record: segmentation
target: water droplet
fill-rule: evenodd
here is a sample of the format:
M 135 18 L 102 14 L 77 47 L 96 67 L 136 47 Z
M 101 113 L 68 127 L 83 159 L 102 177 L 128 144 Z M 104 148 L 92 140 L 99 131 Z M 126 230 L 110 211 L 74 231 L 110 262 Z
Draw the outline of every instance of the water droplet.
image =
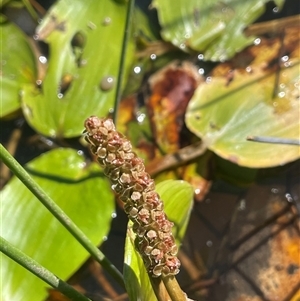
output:
M 283 83 L 282 83 L 278 86 L 282 89 L 283 89 L 287 86 Z
M 206 242 L 206 244 L 208 247 L 212 247 L 213 246 L 213 242 L 209 240 Z
M 261 43 L 261 39 L 260 38 L 256 38 L 254 41 L 254 45 L 259 45 Z
M 112 20 L 111 19 L 110 17 L 105 17 L 102 23 L 102 25 L 106 26 L 110 25 Z
M 157 57 L 156 54 L 151 54 L 150 57 L 151 60 L 156 60 Z
M 185 43 L 181 43 L 179 46 L 180 49 L 185 49 L 186 47 Z
M 289 56 L 286 55 L 282 57 L 281 60 L 283 62 L 287 62 L 289 60 Z
M 279 98 L 283 98 L 285 96 L 285 92 L 281 91 L 283 92 L 279 92 L 278 95 Z
M 111 215 L 112 218 L 116 218 L 117 217 L 117 213 L 115 212 L 114 211 Z
M 288 202 L 293 202 L 293 198 L 292 198 L 291 194 L 287 193 L 286 192 L 285 196 Z
M 82 150 L 78 150 L 77 153 L 78 155 L 82 156 L 84 154 Z
M 34 35 L 33 36 L 34 41 L 35 40 L 39 40 L 39 36 L 40 35 L 36 34 Z
M 94 22 L 88 21 L 87 25 L 89 29 L 94 30 L 98 27 L 93 23 Z
M 201 189 L 200 188 L 196 188 L 194 191 L 195 194 L 198 195 L 201 193 Z
M 203 68 L 199 68 L 198 71 L 199 74 L 202 75 L 206 72 L 205 71 Z
M 252 68 L 249 66 L 247 66 L 245 70 L 247 70 L 245 71 L 249 73 L 252 72 Z
M 107 91 L 112 89 L 113 88 L 115 84 L 115 80 L 113 76 L 107 76 L 103 77 L 103 78 L 100 83 L 100 87 L 103 91 Z
M 141 67 L 137 66 L 136 67 L 135 66 L 133 70 L 135 74 L 139 74 L 141 71 Z
M 183 36 L 187 39 L 189 39 L 191 37 L 190 33 L 187 33 Z
M 199 62 L 200 61 L 204 60 L 204 55 L 203 54 L 199 54 L 198 57 Z
M 39 60 L 42 64 L 46 64 L 47 62 L 47 58 L 44 56 L 39 56 Z
M 42 18 L 39 18 L 37 21 L 38 24 L 41 24 L 43 20 Z
M 272 188 L 271 191 L 272 193 L 277 194 L 279 191 L 280 190 L 276 188 Z
M 278 13 L 279 11 L 279 9 L 276 5 L 273 9 L 274 14 L 275 13 Z
M 105 241 L 107 241 L 108 237 L 107 236 L 103 236 L 102 240 Z
M 36 80 L 36 84 L 37 86 L 41 86 L 42 84 L 42 80 Z
M 111 115 L 114 111 L 114 108 L 111 108 L 108 110 Z
M 83 66 L 87 65 L 87 60 L 86 59 L 82 59 L 78 62 L 78 66 L 80 67 L 84 67 Z
M 142 123 L 144 120 L 146 116 L 146 114 L 138 112 L 137 115 L 137 121 L 140 123 Z
M 238 211 L 242 211 L 246 209 L 246 200 L 245 199 L 241 199 L 238 207 Z
M 59 99 L 62 99 L 64 95 L 62 94 L 64 93 L 58 93 L 57 96 Z
M 276 107 L 278 106 L 278 103 L 277 102 L 273 102 L 273 106 Z
M 207 77 L 206 79 L 206 83 L 210 83 L 212 81 L 212 77 Z

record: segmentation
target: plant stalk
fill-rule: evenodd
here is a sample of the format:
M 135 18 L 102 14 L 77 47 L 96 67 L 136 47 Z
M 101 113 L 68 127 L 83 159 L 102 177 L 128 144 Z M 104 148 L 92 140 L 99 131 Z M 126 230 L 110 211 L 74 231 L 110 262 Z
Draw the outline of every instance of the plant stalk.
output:
M 187 301 L 187 297 L 180 287 L 174 275 L 162 275 L 162 280 L 170 297 L 172 301 Z
M 1 143 L 0 145 L 0 158 L 10 169 L 23 183 L 37 198 L 51 213 L 72 235 L 103 267 L 119 284 L 119 285 L 125 289 L 125 287 L 122 274 L 120 272 L 105 256 L 89 239 L 71 220 L 65 213 L 46 193 L 30 176 L 24 169 L 10 154 L 4 147 Z
M 56 276 L 37 262 L 12 245 L 7 241 L 4 238 L 0 237 L 0 251 L 32 273 L 45 282 L 54 288 L 58 290 L 66 296 L 72 300 L 77 301 L 92 301 L 83 295 L 73 288 L 73 287 Z
M 119 70 L 116 88 L 116 95 L 115 99 L 113 116 L 113 120 L 116 125 L 117 121 L 119 104 L 121 99 L 122 89 L 122 84 L 124 76 L 125 68 L 126 55 L 127 51 L 127 47 L 130 35 L 130 22 L 132 18 L 135 0 L 129 0 L 126 19 L 125 28 L 122 45 L 120 61 Z

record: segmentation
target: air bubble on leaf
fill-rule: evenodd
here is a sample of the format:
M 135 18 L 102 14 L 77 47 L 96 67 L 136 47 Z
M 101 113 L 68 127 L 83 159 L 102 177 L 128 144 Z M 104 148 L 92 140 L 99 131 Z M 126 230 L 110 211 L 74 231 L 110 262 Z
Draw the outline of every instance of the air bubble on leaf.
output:
M 140 123 L 142 123 L 144 120 L 146 116 L 144 113 L 142 113 L 138 112 L 137 115 L 137 121 Z
M 260 38 L 256 38 L 254 41 L 254 45 L 259 45 L 261 43 L 261 39 Z
M 246 209 L 246 200 L 245 199 L 241 199 L 238 207 L 238 211 L 242 211 Z
M 100 87 L 103 91 L 107 91 L 112 89 L 113 88 L 115 84 L 115 80 L 113 76 L 106 76 L 104 77 L 103 77 L 100 83 Z
M 206 79 L 206 83 L 210 83 L 212 81 L 212 77 L 207 77 Z
M 204 55 L 203 54 L 199 54 L 198 56 L 198 60 L 201 61 L 205 60 L 204 59 Z
M 209 240 L 206 242 L 207 247 L 212 247 L 213 246 L 213 242 Z
M 112 20 L 111 19 L 110 17 L 105 17 L 102 23 L 102 25 L 106 26 L 110 25 Z
M 245 72 L 251 73 L 252 72 L 252 68 L 249 66 L 247 66 L 245 70 L 247 71 Z
M 180 49 L 185 49 L 186 47 L 187 46 L 183 43 L 182 42 L 179 46 Z
M 157 57 L 156 54 L 151 54 L 150 57 L 151 60 L 156 60 Z
M 201 193 L 201 189 L 200 188 L 196 188 L 194 191 L 195 194 L 198 195 Z
M 293 198 L 292 198 L 291 194 L 287 193 L 286 192 L 285 196 L 288 202 L 293 202 Z
M 86 59 L 82 59 L 80 60 L 78 65 L 80 66 L 78 67 L 82 67 L 86 65 L 87 65 L 87 60 Z
M 135 74 L 139 74 L 141 71 L 141 67 L 137 66 L 136 67 L 135 66 L 133 70 Z
M 92 21 L 88 21 L 87 25 L 89 29 L 94 30 L 97 28 L 96 23 L 95 25 Z
M 282 89 L 283 89 L 287 86 L 283 83 L 282 83 L 278 86 Z
M 42 64 L 46 64 L 47 62 L 47 58 L 44 56 L 39 56 L 38 60 L 39 58 L 39 60 Z

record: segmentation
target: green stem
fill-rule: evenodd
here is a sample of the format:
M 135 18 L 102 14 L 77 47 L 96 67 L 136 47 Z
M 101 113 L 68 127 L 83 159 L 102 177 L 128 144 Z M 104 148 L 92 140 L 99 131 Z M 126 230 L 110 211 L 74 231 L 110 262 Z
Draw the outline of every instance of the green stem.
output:
M 0 237 L 0 251 L 25 268 L 54 288 L 58 290 L 66 296 L 72 300 L 79 301 L 92 301 L 77 291 L 71 286 L 56 276 L 48 270 L 31 258 L 12 245 L 7 241 L 4 238 Z
M 24 169 L 9 153 L 3 146 L 4 145 L 0 144 L 0 158 L 10 169 L 23 183 L 38 199 L 60 222 L 93 257 L 110 273 L 123 288 L 125 287 L 122 274 L 116 268 L 105 256 L 89 239 L 71 220 L 64 212 L 46 193 L 29 175 Z
M 33 19 L 37 22 L 39 19 L 39 17 L 35 10 L 33 8 L 30 2 L 31 1 L 26 0 L 22 0 L 23 3 L 26 8 Z
M 127 49 L 127 47 L 130 35 L 130 22 L 132 18 L 134 6 L 134 0 L 129 0 L 126 19 L 125 28 L 122 46 L 122 50 L 120 60 L 119 70 L 116 89 L 116 95 L 114 107 L 113 120 L 116 125 L 117 123 L 118 111 L 119 105 L 121 98 L 122 88 L 122 84 L 124 76 L 125 68 L 125 64 Z
M 186 295 L 182 290 L 179 285 L 175 277 L 173 276 L 162 276 L 162 279 L 168 293 L 172 301 L 185 301 L 187 300 L 187 296 Z

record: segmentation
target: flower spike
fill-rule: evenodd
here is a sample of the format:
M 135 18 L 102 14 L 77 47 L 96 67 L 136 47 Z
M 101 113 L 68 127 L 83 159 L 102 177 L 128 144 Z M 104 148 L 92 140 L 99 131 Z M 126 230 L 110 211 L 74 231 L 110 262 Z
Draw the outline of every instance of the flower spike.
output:
M 133 223 L 133 229 L 136 234 L 135 246 L 143 259 L 147 270 L 151 276 L 156 277 L 163 275 L 175 275 L 179 272 L 180 262 L 176 255 L 178 250 L 171 230 L 173 225 L 168 219 L 163 210 L 163 204 L 158 193 L 155 192 L 155 186 L 154 181 L 145 170 L 144 161 L 134 153 L 130 141 L 117 131 L 113 122 L 111 119 L 102 119 L 95 116 L 91 116 L 85 122 L 85 129 L 84 136 L 97 160 L 104 169 L 104 173 L 110 180 L 112 188 L 119 197 L 124 203 L 124 209 L 130 219 Z

